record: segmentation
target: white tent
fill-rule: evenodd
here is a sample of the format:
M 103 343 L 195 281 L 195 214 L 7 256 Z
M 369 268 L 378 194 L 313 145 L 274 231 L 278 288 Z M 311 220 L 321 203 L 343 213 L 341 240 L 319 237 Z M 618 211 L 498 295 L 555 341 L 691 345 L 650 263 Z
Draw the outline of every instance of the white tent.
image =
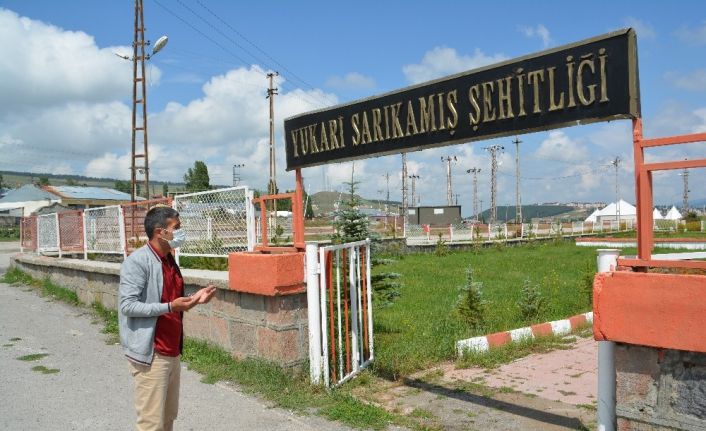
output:
M 615 220 L 619 217 L 621 221 L 632 220 L 630 221 L 635 221 L 637 217 L 636 207 L 621 199 L 618 203 L 612 203 L 600 210 L 599 214 L 597 214 L 597 221 L 599 222 Z
M 600 210 L 598 209 L 596 209 L 586 218 L 584 222 L 589 223 L 596 223 L 597 221 L 597 219 L 600 214 Z
M 681 213 L 677 210 L 675 206 L 672 206 L 672 207 L 667 213 L 664 219 L 669 220 L 680 220 L 682 217 Z
M 660 220 L 664 219 L 664 218 L 661 213 L 656 207 L 653 212 L 653 220 Z

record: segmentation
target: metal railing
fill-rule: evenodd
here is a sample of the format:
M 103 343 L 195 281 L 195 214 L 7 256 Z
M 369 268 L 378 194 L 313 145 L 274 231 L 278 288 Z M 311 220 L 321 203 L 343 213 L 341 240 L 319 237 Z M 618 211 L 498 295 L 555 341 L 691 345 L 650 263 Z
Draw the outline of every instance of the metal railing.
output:
M 124 221 L 122 208 L 118 205 L 87 209 L 83 211 L 84 223 L 83 221 L 84 239 L 84 258 L 88 253 L 107 254 L 119 254 L 126 255 L 126 247 Z
M 40 253 L 52 253 L 56 252 L 61 255 L 59 240 L 59 232 L 58 215 L 54 212 L 53 214 L 41 215 L 37 217 L 38 246 L 36 250 Z
M 37 249 L 38 236 L 37 227 L 37 216 L 30 216 L 28 217 L 22 217 L 20 223 L 20 242 L 21 252 L 30 251 L 36 251 Z
M 310 369 L 312 383 L 319 384 L 322 380 L 326 387 L 337 386 L 349 380 L 371 364 L 374 359 L 374 350 L 372 292 L 370 272 L 370 240 L 320 247 L 314 243 L 307 244 L 307 294 L 309 315 Z

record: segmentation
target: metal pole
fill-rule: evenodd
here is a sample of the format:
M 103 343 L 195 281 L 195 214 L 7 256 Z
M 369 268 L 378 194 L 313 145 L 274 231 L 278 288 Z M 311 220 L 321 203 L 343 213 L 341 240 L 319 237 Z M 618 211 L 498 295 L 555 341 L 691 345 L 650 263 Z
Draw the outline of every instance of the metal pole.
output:
M 519 148 L 519 144 L 523 142 L 516 138 L 513 142 L 516 148 L 516 213 L 515 215 L 518 223 L 522 223 L 522 206 L 521 202 L 520 181 L 520 165 Z
M 321 384 L 322 363 L 321 336 L 321 324 L 319 274 L 320 270 L 319 263 L 319 251 L 318 244 L 313 242 L 306 242 L 306 251 L 307 297 L 309 336 L 310 379 L 312 384 Z
M 615 431 L 616 427 L 616 414 L 615 410 L 616 402 L 616 381 L 615 358 L 615 343 L 610 341 L 598 341 L 598 431 Z M 598 249 L 597 264 L 597 268 L 599 273 L 614 271 L 616 269 L 617 261 L 620 251 L 616 249 Z

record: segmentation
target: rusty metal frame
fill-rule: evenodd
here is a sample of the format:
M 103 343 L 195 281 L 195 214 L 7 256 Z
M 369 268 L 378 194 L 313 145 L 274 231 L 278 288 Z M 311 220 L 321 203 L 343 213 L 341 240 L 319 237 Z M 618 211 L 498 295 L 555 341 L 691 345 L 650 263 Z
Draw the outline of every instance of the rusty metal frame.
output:
M 636 259 L 618 259 L 618 265 L 640 268 L 656 267 L 669 268 L 695 268 L 706 269 L 706 261 L 688 261 L 652 260 L 652 248 L 654 244 L 653 221 L 653 195 L 652 172 L 657 171 L 691 168 L 706 168 L 706 159 L 701 159 L 652 163 L 645 163 L 644 156 L 644 149 L 662 146 L 692 143 L 706 141 L 706 133 L 701 133 L 658 138 L 644 139 L 642 119 L 637 117 L 633 122 L 633 142 L 637 207 L 637 242 L 638 254 Z
M 269 195 L 263 195 L 252 200 L 253 205 L 259 205 L 261 213 L 261 231 L 262 245 L 255 246 L 255 251 L 280 252 L 299 252 L 305 250 L 304 231 L 304 214 L 303 191 L 303 182 L 301 173 L 301 169 L 296 169 L 296 186 L 294 192 Z M 292 226 L 294 243 L 292 247 L 280 246 L 270 246 L 267 233 L 267 221 L 268 217 L 267 202 L 271 201 L 274 203 L 273 208 L 276 208 L 276 200 L 290 199 L 292 203 Z

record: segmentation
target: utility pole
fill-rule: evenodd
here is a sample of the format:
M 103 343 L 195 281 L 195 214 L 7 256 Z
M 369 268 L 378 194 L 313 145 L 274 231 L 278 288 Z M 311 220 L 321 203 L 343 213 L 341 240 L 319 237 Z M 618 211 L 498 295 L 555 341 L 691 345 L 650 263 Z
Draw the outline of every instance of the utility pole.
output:
M 401 155 L 402 161 L 402 201 L 403 223 L 403 237 L 406 237 L 406 232 L 408 221 L 408 212 L 407 179 L 408 174 L 407 167 L 407 158 L 406 153 L 403 152 Z
M 412 197 L 411 201 L 412 203 L 412 207 L 416 205 L 415 195 L 416 197 L 416 179 L 420 179 L 420 176 L 415 174 L 414 175 L 410 175 L 408 176 L 412 181 L 411 193 Z
M 516 154 L 516 215 L 515 213 L 516 223 L 521 224 L 523 220 L 522 213 L 521 195 L 520 180 L 520 167 L 519 144 L 523 142 L 521 141 L 517 138 L 512 142 L 515 144 Z
M 500 153 L 504 150 L 503 146 L 497 144 L 483 148 L 491 153 L 491 158 L 491 211 L 489 223 L 494 223 L 497 219 L 497 166 L 498 168 L 497 157 L 498 153 Z
M 269 81 L 269 86 L 266 98 L 269 98 L 269 173 L 268 194 L 277 194 L 276 173 L 275 145 L 274 143 L 275 139 L 274 132 L 274 97 L 277 93 L 278 89 L 273 87 L 274 83 L 272 79 L 276 76 L 280 76 L 278 72 L 270 73 L 266 74 Z
M 615 184 L 616 206 L 616 220 L 618 223 L 618 230 L 620 227 L 620 210 L 619 191 L 618 170 L 620 162 L 621 164 L 621 160 L 619 157 L 615 157 L 611 162 L 615 169 Z
M 479 216 L 478 207 L 478 201 L 477 184 L 477 180 L 478 180 L 477 176 L 481 171 L 481 169 L 475 167 L 467 170 L 466 172 L 473 175 L 473 210 L 474 217 L 477 221 Z
M 689 173 L 688 169 L 685 168 L 681 174 L 680 175 L 683 179 L 683 210 L 684 216 L 685 218 L 688 211 L 689 206 L 688 201 L 689 187 L 688 183 Z
M 144 35 L 145 30 L 144 21 L 143 0 L 135 0 L 135 15 L 133 49 L 132 61 L 133 65 L 133 91 L 132 104 L 131 181 L 131 201 L 136 202 L 137 194 L 138 173 L 143 174 L 145 199 L 149 199 L 149 166 L 147 120 L 147 105 L 146 101 L 147 91 L 145 69 L 145 60 L 149 58 L 145 53 L 145 45 L 149 44 Z M 137 138 L 138 132 L 142 135 L 143 147 L 141 154 L 137 152 Z M 138 121 L 138 105 L 141 106 L 141 119 Z M 142 165 L 138 164 L 137 159 L 142 159 Z
M 455 198 L 455 205 L 458 206 L 458 203 L 460 194 L 456 193 L 458 194 L 454 194 Z
M 446 162 L 447 166 L 447 205 L 452 207 L 453 203 L 452 181 L 451 168 L 451 163 L 452 161 L 456 162 L 457 160 L 456 156 L 450 157 L 452 156 L 443 157 L 442 155 L 441 160 L 442 162 Z
M 234 164 L 233 167 L 233 187 L 237 186 L 239 183 L 241 179 L 240 175 L 239 170 L 240 169 L 245 167 L 245 164 Z
M 389 182 L 390 176 L 389 172 L 386 172 L 386 173 L 382 175 L 386 180 L 386 202 L 384 207 L 385 209 L 385 216 L 389 215 L 388 211 L 388 207 L 390 199 L 390 195 Z

